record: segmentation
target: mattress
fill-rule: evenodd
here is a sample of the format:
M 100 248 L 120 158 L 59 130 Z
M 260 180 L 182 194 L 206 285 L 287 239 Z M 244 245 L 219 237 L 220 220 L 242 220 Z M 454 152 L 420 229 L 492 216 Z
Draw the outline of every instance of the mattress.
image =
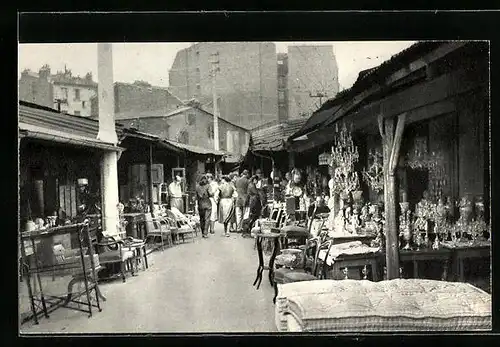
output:
M 332 280 L 301 282 L 282 285 L 277 301 L 280 326 L 283 329 L 285 319 L 287 331 L 322 332 L 425 331 L 483 331 L 491 330 L 491 295 L 467 283 L 449 282 L 415 279 L 397 279 L 388 281 L 377 282 L 349 280 L 336 281 Z
M 358 255 L 375 253 L 379 252 L 379 247 L 370 247 L 365 245 L 360 241 L 353 241 L 332 246 L 328 254 L 326 249 L 321 250 L 318 254 L 318 259 L 324 262 L 329 266 L 332 266 L 336 259 L 340 256 Z

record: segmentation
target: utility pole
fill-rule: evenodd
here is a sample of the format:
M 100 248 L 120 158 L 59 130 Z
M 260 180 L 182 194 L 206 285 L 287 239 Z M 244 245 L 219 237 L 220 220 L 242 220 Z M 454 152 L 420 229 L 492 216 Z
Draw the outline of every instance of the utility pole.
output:
M 262 59 L 261 44 L 259 41 L 259 89 L 260 109 L 260 117 L 261 123 L 263 120 L 263 106 L 262 87 Z
M 309 92 L 309 96 L 312 98 L 319 98 L 320 105 L 318 106 L 321 107 L 322 103 L 322 99 L 328 96 L 325 93 L 321 92 L 318 91 L 317 93 L 313 95 L 311 92 Z
M 214 126 L 214 149 L 219 151 L 219 135 L 218 116 L 219 118 L 218 111 L 217 95 L 216 86 L 216 78 L 217 74 L 220 70 L 219 65 L 219 53 L 218 52 L 211 54 L 211 58 L 210 62 L 212 66 L 210 73 L 212 80 L 212 88 L 213 104 Z

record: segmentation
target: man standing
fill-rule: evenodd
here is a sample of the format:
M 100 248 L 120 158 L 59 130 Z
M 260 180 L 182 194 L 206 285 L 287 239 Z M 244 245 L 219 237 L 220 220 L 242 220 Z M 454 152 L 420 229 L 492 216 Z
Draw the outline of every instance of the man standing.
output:
M 203 175 L 200 180 L 196 187 L 197 202 L 200 221 L 200 225 L 202 232 L 202 238 L 208 238 L 208 233 L 210 226 L 210 218 L 212 206 L 209 196 L 207 179 L 205 175 Z
M 245 208 L 247 204 L 247 193 L 249 181 L 248 177 L 249 173 L 248 170 L 244 170 L 242 173 L 240 178 L 236 179 L 235 184 L 237 196 L 236 201 L 236 229 L 237 233 L 242 231 L 242 224 L 244 213 Z
M 169 186 L 170 206 L 171 208 L 176 207 L 180 212 L 184 213 L 182 185 L 181 186 L 182 178 L 179 176 L 175 176 L 175 180 L 171 182 Z
M 205 176 L 207 177 L 208 185 L 208 190 L 212 207 L 210 218 L 210 233 L 213 234 L 215 233 L 214 229 L 215 225 L 215 223 L 218 219 L 218 209 L 219 191 L 219 187 L 217 181 L 215 181 L 214 176 L 209 173 Z

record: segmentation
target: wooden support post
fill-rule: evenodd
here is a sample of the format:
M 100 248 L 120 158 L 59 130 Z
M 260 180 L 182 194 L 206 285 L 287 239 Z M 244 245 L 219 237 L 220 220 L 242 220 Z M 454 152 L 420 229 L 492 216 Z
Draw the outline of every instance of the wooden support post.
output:
M 153 147 L 154 146 L 150 145 L 147 157 L 147 176 L 148 188 L 149 202 L 150 212 L 152 213 L 154 212 L 153 187 L 152 167 L 153 163 Z
M 378 119 L 379 130 L 382 138 L 384 170 L 384 207 L 386 218 L 385 224 L 386 252 L 387 279 L 394 279 L 399 277 L 399 244 L 398 239 L 399 231 L 396 213 L 397 206 L 396 182 L 395 177 L 396 171 L 404 128 L 404 124 L 406 119 L 406 114 L 398 115 L 396 128 L 394 130 L 394 118 L 385 119 L 380 115 Z

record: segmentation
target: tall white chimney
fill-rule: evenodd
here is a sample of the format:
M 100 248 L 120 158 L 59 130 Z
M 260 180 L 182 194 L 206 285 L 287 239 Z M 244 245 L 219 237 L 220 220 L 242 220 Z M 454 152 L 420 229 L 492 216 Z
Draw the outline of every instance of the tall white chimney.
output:
M 98 139 L 105 142 L 116 144 L 118 141 L 115 129 L 114 110 L 114 99 L 113 76 L 112 44 L 108 43 L 98 43 L 98 80 L 99 124 L 99 128 Z
M 99 126 L 98 139 L 108 143 L 117 144 L 118 141 L 115 129 L 114 114 L 113 66 L 112 61 L 112 45 L 108 43 L 98 43 L 98 76 Z M 117 152 L 113 150 L 105 150 L 101 159 L 100 167 L 102 202 L 102 214 L 103 234 L 107 236 L 117 236 L 119 232 L 118 227 L 119 218 L 118 213 L 119 193 L 118 195 L 118 180 L 117 163 L 118 159 Z

